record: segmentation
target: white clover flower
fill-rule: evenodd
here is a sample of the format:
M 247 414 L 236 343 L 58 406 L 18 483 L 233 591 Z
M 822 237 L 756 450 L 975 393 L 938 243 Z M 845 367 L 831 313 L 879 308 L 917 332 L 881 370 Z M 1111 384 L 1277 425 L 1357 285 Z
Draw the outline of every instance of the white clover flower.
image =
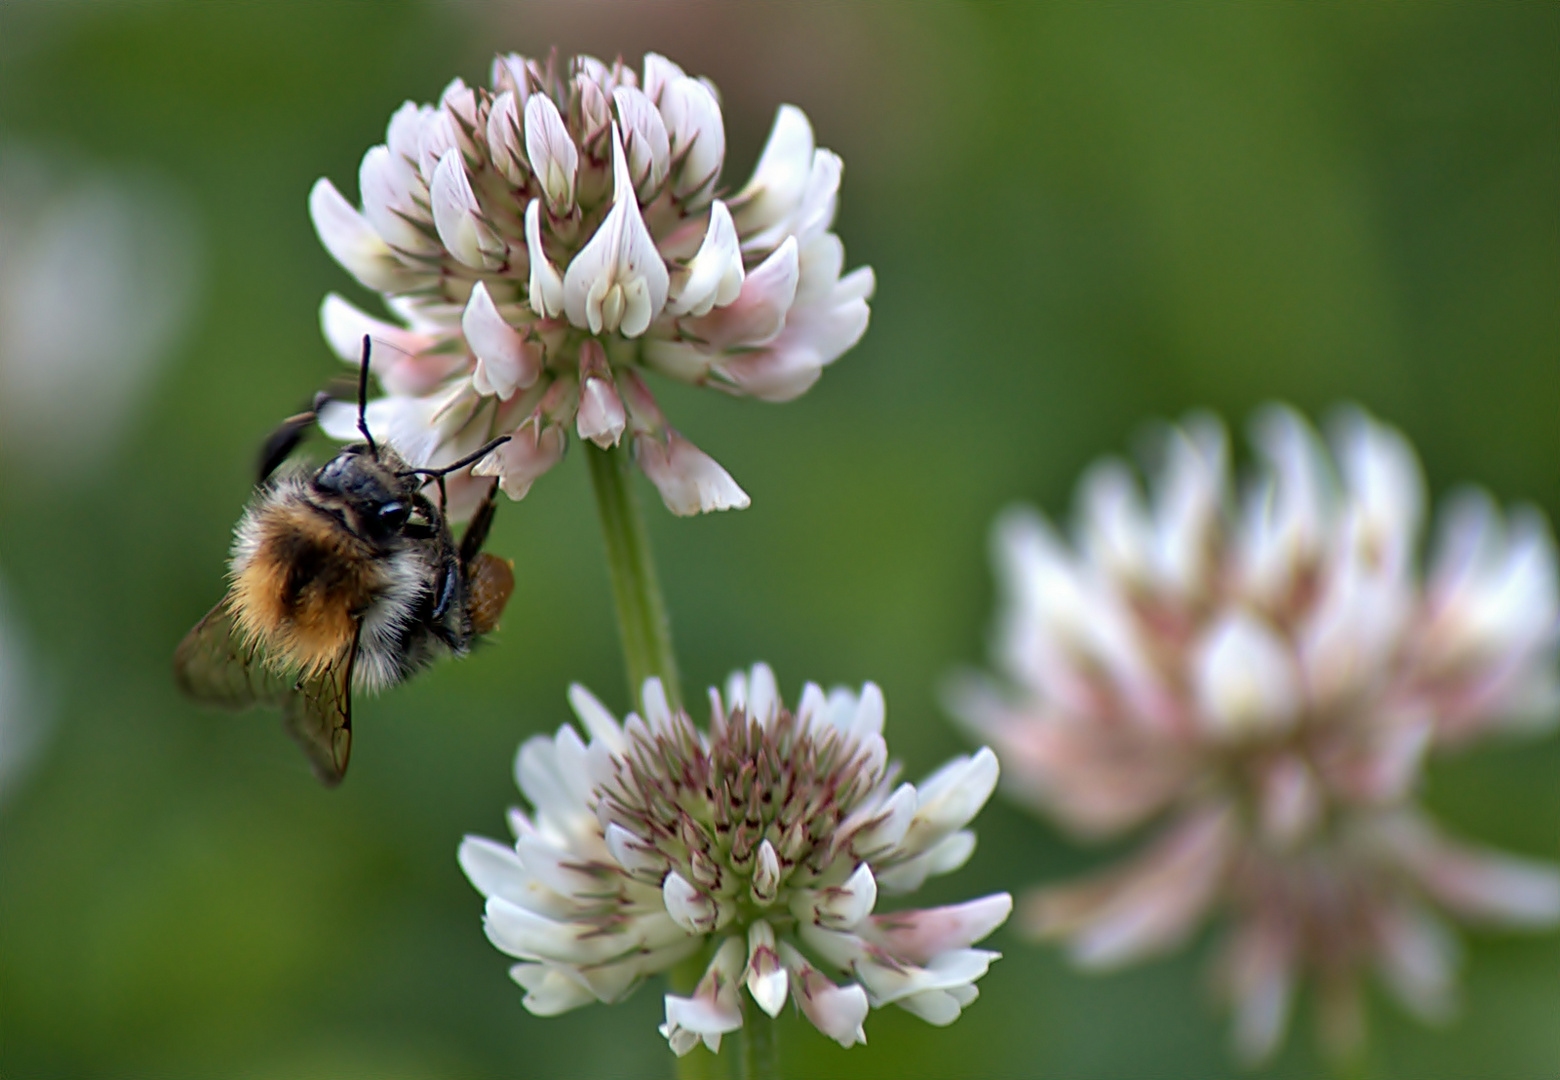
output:
M 869 267 L 844 274 L 844 246 L 832 231 L 842 162 L 816 145 L 805 113 L 783 105 L 752 180 L 734 196 L 722 197 L 725 134 L 715 89 L 659 55 L 647 54 L 642 73 L 585 56 L 537 61 L 510 54 L 494 60 L 491 89 L 451 82 L 437 107 L 407 103 L 391 117 L 385 144 L 369 149 L 359 173 L 360 209 L 354 209 L 327 179 L 318 180 L 310 196 L 310 212 L 325 248 L 364 285 L 381 293 L 403 326 L 372 318 L 332 293 L 320 313 L 326 339 L 344 360 L 357 363 L 364 334 L 374 338 L 373 367 L 388 395 L 377 403 L 391 441 L 414 466 L 446 465 L 500 433 L 515 439 L 471 471 L 495 477 L 514 499 L 563 455 L 570 431 L 605 448 L 630 433 L 635 458 L 678 515 L 746 506 L 749 499 L 722 468 L 666 423 L 639 370 L 774 402 L 796 398 L 865 333 L 874 278 Z M 335 437 L 355 438 L 355 419 L 345 407 L 326 412 L 323 425 Z M 456 479 L 455 510 L 474 500 Z
M 771 669 L 761 664 L 710 691 L 711 728 L 700 732 L 685 713 L 670 711 L 658 679 L 644 684 L 645 715 L 618 720 L 582 686 L 571 687 L 570 700 L 587 738 L 570 726 L 522 745 L 515 765 L 518 785 L 533 809 L 511 811 L 514 846 L 468 836 L 459 850 L 460 865 L 486 899 L 485 928 L 495 947 L 520 961 L 510 970 L 533 1014 L 550 1016 L 588 1003 L 621 1001 L 644 979 L 696 954 L 710 960 L 692 997 L 666 996 L 663 1033 L 678 1056 L 702 1042 L 713 1050 L 742 1023 L 741 990 L 773 1017 L 789 997 L 817 1028 L 846 1047 L 863 1041 L 867 1009 L 893 1003 L 936 1025 L 950 1024 L 977 996 L 976 982 L 999 954 L 971 947 L 1001 925 L 1012 908 L 1007 893 L 943 908 L 874 913 L 879 894 L 913 892 L 928 875 L 951 872 L 968 860 L 975 838 L 966 827 L 995 788 L 998 762 L 988 749 L 949 763 L 919 786 L 896 782 L 882 734 L 885 700 L 871 682 L 858 693 L 806 684 L 794 713 L 782 704 Z
M 1217 905 L 1234 918 L 1217 972 L 1235 1015 L 1235 1049 L 1249 1061 L 1268 1056 L 1280 1043 L 1300 975 L 1315 977 L 1324 1038 L 1343 1053 L 1362 1037 L 1360 976 L 1373 968 L 1393 995 L 1419 1017 L 1435 1019 L 1452 1007 L 1456 942 L 1433 909 L 1505 926 L 1546 927 L 1560 920 L 1560 876 L 1553 867 L 1467 847 L 1440 835 L 1412 799 L 1424 756 L 1491 733 L 1554 720 L 1560 611 L 1553 539 L 1538 512 L 1525 507 L 1503 517 L 1484 494 L 1461 495 L 1446 510 L 1427 575 L 1416 570 L 1424 494 L 1415 454 L 1399 433 L 1355 410 L 1339 414 L 1330 453 L 1299 415 L 1276 406 L 1259 414 L 1252 433 L 1262 466 L 1236 496 L 1229 482 L 1224 430 L 1203 415 L 1161 433 L 1148 501 L 1123 463 L 1097 465 L 1082 482 L 1073 545 L 1027 509 L 1000 519 L 993 537 L 1007 604 L 993 648 L 1003 681 L 973 678 L 955 688 L 951 707 L 999 752 L 1010 791 L 1085 837 L 1111 837 L 1153 822 L 1159 833 L 1142 854 L 1097 878 L 1038 891 L 1023 912 L 1030 932 L 1064 941 L 1077 964 L 1098 970 L 1129 963 L 1184 943 Z

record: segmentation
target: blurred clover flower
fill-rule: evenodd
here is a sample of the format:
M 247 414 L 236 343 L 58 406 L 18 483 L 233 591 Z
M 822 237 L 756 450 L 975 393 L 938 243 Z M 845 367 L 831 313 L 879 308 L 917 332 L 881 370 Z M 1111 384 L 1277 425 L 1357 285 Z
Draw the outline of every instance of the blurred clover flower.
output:
M 200 232 L 193 209 L 169 177 L 136 167 L 84 163 L 69 153 L 46 151 L 8 139 L 0 142 L 0 449 L 11 459 L 11 476 L 78 476 L 95 474 L 141 416 L 144 401 L 190 323 L 199 292 Z
M 669 706 L 657 679 L 644 686 L 645 718 L 630 714 L 622 725 L 583 687 L 571 687 L 570 703 L 589 736 L 588 744 L 569 726 L 525 742 L 516 761 L 517 782 L 534 811 L 511 810 L 515 846 L 469 836 L 460 847 L 460 864 L 486 901 L 485 928 L 495 947 L 521 961 L 510 970 L 531 1013 L 550 1016 L 596 1001 L 621 1001 L 643 979 L 697 954 L 711 959 L 692 997 L 666 996 L 664 1034 L 679 1057 L 702 1041 L 712 1050 L 743 1024 L 742 987 L 769 1016 L 778 1015 L 788 995 L 819 1030 L 846 1047 L 863 1041 L 867 1008 L 893 1003 L 936 1025 L 950 1024 L 979 994 L 974 984 L 999 954 L 970 947 L 1005 921 L 1013 902 L 1005 892 L 951 907 L 873 914 L 879 893 L 904 893 L 965 863 L 975 844 L 967 825 L 992 792 L 999 767 L 989 749 L 948 763 L 918 786 L 896 783 L 883 735 L 884 697 L 871 682 L 858 693 L 808 684 L 794 713 L 781 703 L 772 671 L 761 664 L 710 691 L 711 720 L 708 734 Z
M 1126 465 L 1113 461 L 1096 466 L 1082 482 L 1074 550 L 1032 511 L 1010 511 L 994 531 L 1006 605 L 994 647 L 1003 682 L 973 677 L 953 688 L 954 711 L 997 748 L 1012 791 L 1083 837 L 1112 837 L 1149 823 L 1159 831 L 1139 855 L 1093 879 L 1038 890 L 1021 913 L 1028 932 L 1062 941 L 1083 968 L 1110 969 L 1180 945 L 1217 908 L 1234 920 L 1216 969 L 1219 988 L 1234 1010 L 1234 1047 L 1249 1062 L 1268 1056 L 1282 1040 L 1296 983 L 1304 972 L 1316 979 L 1323 1040 L 1335 1054 L 1352 1053 L 1363 1037 L 1360 977 L 1370 968 L 1414 1015 L 1435 1020 L 1452 1008 L 1458 946 L 1439 914 L 1511 927 L 1548 927 L 1560 919 L 1560 877 L 1552 867 L 1464 845 L 1436 828 L 1412 799 L 1425 754 L 1554 717 L 1557 599 L 1554 543 L 1540 514 L 1527 507 L 1503 516 L 1483 492 L 1463 493 L 1446 508 L 1427 578 L 1415 571 L 1424 489 L 1414 452 L 1399 433 L 1354 410 L 1339 414 L 1330 455 L 1309 426 L 1291 410 L 1273 407 L 1257 416 L 1253 439 L 1264 466 L 1238 498 L 1230 489 L 1224 430 L 1206 415 L 1161 433 L 1148 505 Z
M 586 56 L 541 62 L 510 54 L 494 60 L 491 90 L 452 81 L 436 107 L 407 102 L 391 117 L 386 142 L 367 151 L 358 174 L 362 210 L 354 209 L 325 178 L 310 193 L 310 212 L 324 246 L 364 286 L 382 293 L 403 326 L 375 320 L 332 293 L 321 308 L 324 336 L 343 358 L 356 364 L 363 334 L 375 339 L 374 367 L 388 395 L 371 404 L 369 422 L 416 466 L 450 463 L 502 432 L 515 437 L 472 470 L 495 477 L 515 500 L 563 456 L 570 430 L 604 448 L 628 437 L 636 461 L 677 515 L 747 506 L 748 498 L 727 472 L 668 424 L 640 373 L 645 368 L 682 381 L 776 402 L 796 398 L 865 331 L 874 279 L 869 267 L 844 275 L 844 246 L 831 230 L 843 164 L 835 154 L 818 147 L 802 111 L 783 105 L 752 178 L 735 196 L 719 197 L 726 138 L 715 88 L 657 54 L 646 55 L 642 74 Z M 356 437 L 349 409 L 327 410 L 325 428 L 339 439 Z M 456 512 L 474 503 L 474 482 L 452 489 Z

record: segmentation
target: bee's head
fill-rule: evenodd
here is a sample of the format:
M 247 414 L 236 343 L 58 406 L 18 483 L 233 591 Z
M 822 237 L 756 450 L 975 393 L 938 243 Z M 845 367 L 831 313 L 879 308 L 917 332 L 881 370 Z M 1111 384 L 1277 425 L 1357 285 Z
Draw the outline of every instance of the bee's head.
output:
M 315 474 L 312 481 L 315 491 L 347 517 L 355 533 L 381 546 L 400 536 L 430 536 L 443 527 L 445 500 L 444 476 L 473 464 L 510 439 L 508 434 L 491 440 L 481 448 L 449 464 L 436 467 L 410 467 L 391 447 L 376 443 L 367 423 L 367 386 L 370 367 L 371 338 L 365 334 L 358 381 L 357 427 L 365 442 L 349 445 Z M 439 501 L 437 513 L 417 494 L 428 481 L 438 485 Z M 315 413 L 322 407 L 317 401 Z
M 312 480 L 315 490 L 346 516 L 354 532 L 376 544 L 385 544 L 404 533 L 416 501 L 418 481 L 400 471 L 404 467 L 389 450 L 359 444 L 347 447 L 318 471 Z

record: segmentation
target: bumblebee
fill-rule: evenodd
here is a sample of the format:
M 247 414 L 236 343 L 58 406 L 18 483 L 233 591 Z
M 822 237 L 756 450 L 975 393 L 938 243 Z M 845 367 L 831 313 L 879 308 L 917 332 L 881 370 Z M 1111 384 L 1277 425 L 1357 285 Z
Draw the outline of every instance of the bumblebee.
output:
M 312 410 L 287 419 L 262 449 L 257 489 L 235 528 L 227 595 L 187 634 L 176 650 L 173 670 L 183 692 L 203 703 L 238 709 L 259 705 L 280 706 L 288 730 L 304 749 L 321 781 L 332 787 L 344 777 L 350 755 L 353 691 L 372 693 L 406 680 L 444 654 L 465 655 L 475 640 L 495 628 L 515 585 L 510 564 L 481 550 L 494 516 L 496 481 L 456 545 L 444 514 L 443 476 L 481 459 L 508 437 L 496 439 L 469 456 L 441 469 L 411 468 L 392 448 L 375 443 L 365 419 L 369 342 L 366 337 L 358 384 L 358 427 L 364 442 L 349 444 L 317 470 L 282 466 L 328 398 L 321 394 Z M 431 479 L 441 495 L 437 506 L 421 492 Z

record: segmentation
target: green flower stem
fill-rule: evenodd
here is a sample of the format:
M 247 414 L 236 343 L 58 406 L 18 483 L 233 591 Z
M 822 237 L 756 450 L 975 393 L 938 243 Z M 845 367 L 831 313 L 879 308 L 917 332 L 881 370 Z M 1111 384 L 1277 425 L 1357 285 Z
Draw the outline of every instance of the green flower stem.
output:
M 1378 1075 L 1378 1071 L 1373 1068 L 1367 1046 L 1362 1045 L 1347 1052 L 1340 1057 L 1335 1057 L 1331 1062 L 1331 1070 L 1335 1080 L 1369 1080 Z
M 630 486 L 630 458 L 627 444 L 604 450 L 587 441 L 584 445 L 604 538 L 631 698 L 637 708 L 642 708 L 641 691 L 645 679 L 659 676 L 672 709 L 681 708 L 680 684 L 667 616 L 644 523 Z M 679 1080 L 725 1080 L 725 1060 L 699 1047 L 677 1060 L 676 1074 Z M 709 958 L 701 951 L 673 968 L 669 974 L 672 991 L 681 996 L 691 995 L 702 977 Z M 773 1035 L 767 1032 L 767 1050 L 759 1059 L 768 1063 L 756 1073 L 749 1066 L 749 1045 L 743 1042 L 742 1076 L 776 1077 Z M 767 1028 L 773 1028 L 768 1016 L 760 1016 Z
M 747 999 L 744 1011 L 743 1025 L 738 1034 L 740 1038 L 740 1054 L 739 1077 L 743 1080 L 780 1080 L 778 1023 Z
M 603 532 L 631 696 L 636 708 L 642 708 L 640 695 L 644 680 L 655 675 L 661 679 L 669 703 L 674 710 L 681 707 L 680 686 L 668 621 L 642 517 L 630 486 L 630 463 L 627 443 L 605 450 L 588 441 L 584 443 Z

